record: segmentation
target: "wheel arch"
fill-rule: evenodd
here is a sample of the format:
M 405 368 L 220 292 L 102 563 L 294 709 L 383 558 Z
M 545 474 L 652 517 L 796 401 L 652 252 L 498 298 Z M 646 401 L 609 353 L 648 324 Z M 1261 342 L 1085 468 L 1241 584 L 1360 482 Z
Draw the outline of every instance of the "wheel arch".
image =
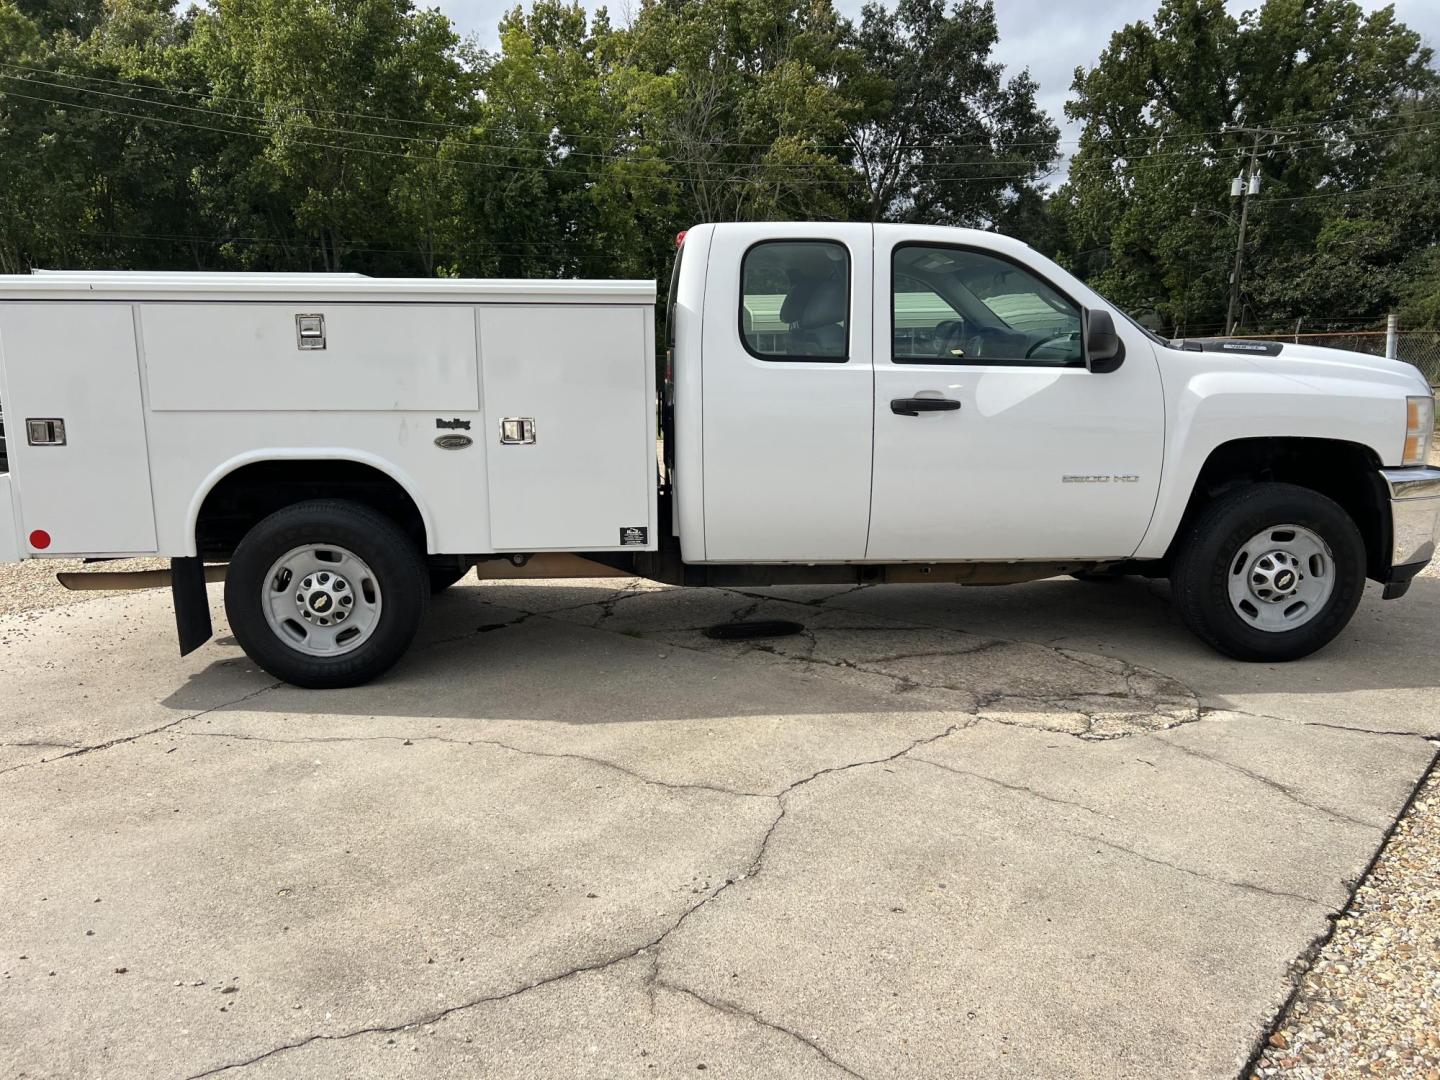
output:
M 1379 474 L 1381 457 L 1371 446 L 1350 440 L 1289 436 L 1238 437 L 1218 444 L 1209 452 L 1192 482 L 1185 506 L 1163 556 L 1169 563 L 1191 523 L 1212 501 L 1241 484 L 1276 481 L 1302 486 L 1330 498 L 1343 508 L 1355 523 L 1366 545 L 1366 576 L 1377 579 L 1388 567 L 1390 548 L 1390 525 L 1388 503 Z
M 248 526 L 274 510 L 309 498 L 349 498 L 381 510 L 411 532 L 427 553 L 434 553 L 435 533 L 433 518 L 413 477 L 393 463 L 371 452 L 347 448 L 266 448 L 234 456 L 211 471 L 192 496 L 188 506 L 185 534 L 189 555 L 222 554 L 237 541 L 236 530 Z

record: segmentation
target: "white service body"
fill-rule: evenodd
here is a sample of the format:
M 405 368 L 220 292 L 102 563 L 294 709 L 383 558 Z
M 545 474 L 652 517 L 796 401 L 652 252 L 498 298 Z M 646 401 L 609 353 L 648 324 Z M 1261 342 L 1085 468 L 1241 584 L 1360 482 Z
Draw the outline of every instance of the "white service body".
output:
M 646 548 L 655 544 L 654 285 L 648 282 L 380 281 L 356 276 L 250 275 L 50 274 L 0 280 L 0 405 L 9 421 L 10 475 L 0 478 L 0 556 L 196 555 L 196 519 L 207 494 L 226 474 L 257 461 L 345 460 L 370 465 L 402 485 L 421 513 L 429 554 L 621 549 L 621 529 L 646 529 Z M 65 446 L 28 445 L 24 418 L 63 418 Z M 532 419 L 537 436 L 530 444 L 499 444 L 500 423 L 506 417 Z M 297 316 L 323 318 L 324 348 L 300 348 L 297 339 Z M 468 435 L 473 445 L 457 451 L 436 445 L 444 435 Z M 51 537 L 44 550 L 27 542 L 36 529 Z

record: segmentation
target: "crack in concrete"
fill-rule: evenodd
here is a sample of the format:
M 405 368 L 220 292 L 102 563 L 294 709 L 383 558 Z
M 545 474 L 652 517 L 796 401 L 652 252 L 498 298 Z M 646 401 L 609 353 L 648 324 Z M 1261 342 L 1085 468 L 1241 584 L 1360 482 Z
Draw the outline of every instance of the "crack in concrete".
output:
M 0 775 L 45 764 L 71 759 L 125 744 L 172 729 L 185 722 L 243 703 L 282 685 L 282 681 L 276 681 L 232 700 L 175 718 L 150 729 L 98 743 L 76 747 L 67 753 L 51 758 L 42 758 L 37 761 L 19 763 L 0 770 Z
M 1086 741 L 1107 741 L 1176 727 L 1203 719 L 1205 708 L 1194 690 L 1174 677 L 1121 659 L 1019 640 L 987 638 L 941 626 L 924 624 L 917 626 L 806 627 L 804 634 L 808 647 L 805 653 L 785 651 L 781 646 L 749 642 L 737 653 L 726 648 L 727 643 L 703 646 L 675 641 L 673 634 L 700 631 L 705 627 L 642 632 L 638 638 L 700 653 L 723 651 L 742 657 L 761 653 L 783 665 L 813 665 L 853 671 L 890 680 L 894 693 L 909 693 L 919 689 L 967 695 L 975 704 L 965 711 L 1003 725 L 1053 731 Z M 1032 645 L 1080 667 L 1124 682 L 1126 691 L 1079 691 L 1072 693 L 1021 695 L 999 693 L 986 697 L 976 695 L 973 689 L 944 682 L 920 681 L 874 665 L 915 659 L 969 656 L 1012 645 Z M 860 661 L 813 656 L 819 645 L 816 633 L 841 630 L 878 631 L 934 631 L 980 639 L 979 643 L 960 648 L 911 651 Z M 1072 731 L 1005 719 L 983 711 L 1004 702 L 1063 711 L 1086 719 L 1083 731 Z M 717 587 L 715 591 L 731 593 L 748 601 L 730 613 L 731 621 L 743 621 L 766 603 L 814 608 L 870 586 L 866 583 L 828 596 L 805 601 L 767 595 L 741 589 Z M 599 630 L 621 600 L 640 595 L 649 595 L 657 590 L 641 589 L 638 580 L 602 599 L 544 612 L 529 612 L 501 626 L 514 625 L 529 618 L 600 606 L 603 614 L 591 627 Z M 1102 731 L 1097 726 L 1120 718 L 1113 712 L 1087 706 L 1084 699 L 1134 700 L 1140 708 L 1128 711 L 1133 716 L 1165 717 L 1166 722 L 1144 726 L 1129 722 L 1134 730 Z M 1164 698 L 1135 685 L 1138 678 L 1171 682 L 1194 704 L 1181 705 L 1178 698 L 1168 705 Z
M 1440 731 L 1429 733 L 1399 730 L 1366 728 L 1347 725 L 1314 721 L 1302 721 L 1300 726 L 1324 728 L 1360 734 L 1417 738 L 1430 742 L 1440 741 Z
M 977 704 L 976 713 L 981 719 L 1004 726 L 1050 731 L 1084 741 L 1095 742 L 1110 741 L 1168 730 L 1199 721 L 1201 716 L 1198 708 L 1170 706 L 1171 712 L 1154 699 L 1131 693 L 1091 691 L 1075 695 L 1027 696 L 998 693 L 981 699 Z M 990 710 L 999 705 L 1008 705 L 1017 711 L 1030 712 L 1038 711 L 1036 707 L 1054 709 L 1085 718 L 1085 728 L 1080 731 L 1070 731 L 1009 719 Z M 1167 722 L 1140 727 L 1133 724 L 1131 730 L 1099 731 L 1096 726 L 1110 719 L 1122 720 L 1143 715 L 1154 718 L 1167 717 Z M 1081 699 L 1110 698 L 1120 701 L 1137 699 L 1146 712 L 1137 710 L 1125 712 L 1108 711 L 1088 705 Z M 1181 717 L 1172 714 L 1183 709 L 1194 714 Z
M 457 1013 L 483 1005 L 503 1002 L 532 991 L 584 973 L 600 971 L 635 957 L 644 951 L 643 947 L 598 961 L 577 966 L 546 976 L 505 992 L 487 995 L 438 1010 L 412 1020 L 393 1025 L 372 1025 L 337 1034 L 315 1033 L 285 1044 L 278 1045 L 244 1060 L 223 1064 L 189 1076 L 185 1080 L 198 1080 L 254 1065 L 281 1054 L 321 1042 L 339 1042 L 368 1035 L 395 1034 L 418 1027 L 437 1023 Z
M 1433 732 L 1411 731 L 1396 729 L 1376 729 L 1341 723 L 1302 720 L 1298 718 L 1256 712 L 1234 707 L 1205 705 L 1201 707 L 1202 720 L 1213 714 L 1230 714 L 1254 719 L 1267 720 L 1294 726 L 1323 728 L 1358 734 L 1418 738 L 1432 743 L 1440 741 L 1440 730 Z
M 1059 831 L 1078 838 L 1094 842 L 1152 864 L 1222 885 L 1273 897 L 1300 900 L 1330 910 L 1325 904 L 1307 895 L 1274 889 L 1253 883 L 1222 878 L 1188 867 L 1166 861 L 1096 835 L 1056 826 Z M 975 779 L 1015 793 L 1022 794 L 1047 802 L 1077 808 L 1098 817 L 1113 821 L 1117 819 L 1083 803 L 1046 794 L 1025 785 L 1009 783 L 987 775 L 946 765 L 920 755 L 907 757 L 908 761 L 925 764 L 957 775 Z
M 722 1014 L 745 1021 L 786 1036 L 808 1048 L 828 1063 L 846 1075 L 861 1080 L 867 1080 L 864 1076 L 835 1058 L 814 1040 L 795 1030 L 765 1018 L 732 1002 L 708 997 L 690 988 L 657 978 L 653 980 L 654 985 L 688 997 Z
M 1074 837 L 1099 844 L 1114 851 L 1128 855 L 1150 864 L 1166 868 L 1192 877 L 1239 890 L 1272 897 L 1303 902 L 1320 908 L 1330 914 L 1334 910 L 1321 901 L 1304 894 L 1275 889 L 1249 882 L 1218 877 L 1193 868 L 1170 862 L 1096 835 L 1068 829 L 1058 826 L 1058 830 Z
M 955 775 L 975 779 L 1015 793 L 1022 793 L 1045 802 L 1079 809 L 1100 818 L 1115 821 L 1114 815 L 1107 814 L 1084 803 L 1045 793 L 1025 785 L 1012 783 L 981 773 L 954 767 L 920 755 L 913 755 L 906 760 L 928 765 Z
M 1364 820 L 1312 801 L 1304 797 L 1293 787 L 1249 768 L 1168 739 L 1160 739 L 1157 735 L 1157 740 L 1182 753 L 1211 763 L 1245 777 L 1277 793 L 1296 804 L 1321 814 L 1336 822 L 1373 831 L 1382 831 L 1386 826 Z
M 625 949 L 601 959 L 572 966 L 501 993 L 486 995 L 452 1005 L 394 1025 L 371 1025 L 336 1034 L 316 1033 L 272 1048 L 243 1060 L 215 1066 L 189 1076 L 186 1080 L 198 1080 L 252 1065 L 281 1054 L 320 1042 L 337 1042 L 367 1035 L 396 1033 L 420 1026 L 433 1024 L 458 1013 L 483 1005 L 505 1001 L 574 976 L 602 970 L 654 951 L 654 975 L 650 983 L 664 985 L 659 975 L 659 953 L 669 938 L 697 912 L 712 903 L 732 887 L 760 873 L 773 836 L 786 815 L 786 797 L 823 776 L 895 761 L 924 746 L 935 743 L 961 729 L 961 724 L 950 724 L 942 731 L 915 739 L 893 754 L 822 768 L 788 785 L 778 793 L 767 796 L 776 800 L 779 810 L 762 836 L 744 872 L 731 877 L 683 910 L 675 920 L 659 934 L 636 947 Z M 808 1045 L 840 1068 L 844 1068 L 817 1045 L 796 1033 L 777 1027 Z M 684 992 L 677 984 L 674 989 Z
M 1237 1080 L 1249 1080 L 1258 1074 L 1258 1066 L 1272 1036 L 1279 1031 L 1299 1000 L 1306 974 L 1311 970 L 1333 938 L 1341 922 L 1352 913 L 1361 890 L 1371 878 L 1401 823 L 1408 815 L 1440 763 L 1440 750 L 1436 750 L 1412 787 L 1406 799 L 1387 827 L 1364 869 L 1353 881 L 1348 882 L 1348 895 L 1342 907 L 1328 916 L 1326 927 L 1292 960 L 1287 973 L 1290 989 L 1286 999 L 1267 1024 L 1255 1037 L 1249 1057 L 1238 1073 Z
M 228 739 L 282 745 L 376 742 L 397 742 L 404 746 L 428 741 L 466 746 L 487 746 L 530 757 L 579 761 L 615 771 L 644 784 L 679 791 L 704 791 L 744 798 L 777 798 L 774 792 L 750 791 L 706 783 L 669 781 L 648 775 L 607 759 L 572 752 L 543 750 L 523 747 L 490 738 L 463 738 L 434 735 L 305 736 L 288 738 L 254 735 L 246 733 L 205 731 L 201 732 L 180 732 L 184 737 Z
M 649 594 L 656 591 L 639 587 L 643 579 L 636 578 L 630 585 L 614 590 L 608 597 L 541 611 L 527 611 L 502 603 L 492 605 L 498 608 L 519 611 L 519 615 L 505 621 L 482 624 L 470 631 L 424 642 L 420 647 L 426 649 L 468 640 L 483 634 L 520 625 L 533 618 L 540 618 L 597 607 L 601 609 L 601 614 L 591 628 L 599 628 L 599 624 L 613 616 L 615 606 L 624 600 Z

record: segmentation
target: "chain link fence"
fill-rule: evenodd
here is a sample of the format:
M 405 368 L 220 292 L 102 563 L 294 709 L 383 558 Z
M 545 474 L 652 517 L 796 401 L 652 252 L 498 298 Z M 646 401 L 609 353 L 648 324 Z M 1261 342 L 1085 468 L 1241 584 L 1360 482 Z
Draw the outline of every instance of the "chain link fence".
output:
M 1387 332 L 1384 328 L 1372 330 L 1333 332 L 1273 333 L 1263 334 L 1240 333 L 1245 339 L 1289 342 L 1366 353 L 1382 356 L 1386 353 Z M 1400 330 L 1396 337 L 1396 359 L 1415 365 L 1434 387 L 1440 387 L 1440 332 Z

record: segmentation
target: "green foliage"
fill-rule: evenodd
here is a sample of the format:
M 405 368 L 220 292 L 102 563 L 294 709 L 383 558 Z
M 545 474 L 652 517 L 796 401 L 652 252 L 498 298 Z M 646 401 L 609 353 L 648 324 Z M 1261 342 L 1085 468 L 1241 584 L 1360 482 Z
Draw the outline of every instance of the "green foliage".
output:
M 1038 179 L 1055 156 L 1055 129 L 1034 104 L 1034 86 L 1023 73 L 1007 82 L 989 56 L 996 37 L 992 9 L 976 1 L 905 0 L 895 15 L 874 7 L 853 27 L 825 0 L 642 0 L 628 28 L 566 0 L 536 0 L 505 15 L 493 55 L 460 41 L 443 15 L 402 0 L 222 0 L 178 14 L 169 0 L 0 0 L 0 271 L 37 266 L 353 270 L 375 274 L 661 276 L 678 230 L 705 219 L 906 218 L 1047 229 Z
M 1117 30 L 1093 70 L 1077 70 L 1068 114 L 1083 124 L 1079 150 L 1051 209 L 1061 225 L 1060 254 L 1123 307 L 1155 311 L 1159 322 L 1189 332 L 1214 332 L 1225 320 L 1239 209 L 1229 197 L 1230 179 L 1242 170 L 1254 137 L 1232 130 L 1241 125 L 1282 131 L 1261 139 L 1262 193 L 1251 201 L 1247 234 L 1242 324 L 1376 318 L 1397 304 L 1414 252 L 1440 241 L 1440 192 L 1436 185 L 1436 138 L 1437 78 L 1430 51 L 1385 8 L 1367 15 L 1351 0 L 1267 0 L 1257 10 L 1231 17 L 1222 0 L 1165 0 L 1153 20 Z
M 978 226 L 1000 223 L 1021 226 L 1039 207 L 1037 184 L 1056 158 L 1057 128 L 1035 103 L 1035 84 L 1024 71 L 1007 83 L 989 55 L 998 38 L 993 7 L 989 0 L 959 0 L 947 13 L 945 0 L 899 0 L 893 13 L 878 3 L 868 4 L 854 36 L 852 91 L 860 106 L 849 135 L 864 188 L 864 211 L 870 219 Z
M 1228 186 L 1250 144 L 1226 125 L 1260 125 L 1290 132 L 1262 145 L 1263 194 L 1250 205 L 1243 312 L 1247 324 L 1373 318 L 1400 305 L 1408 325 L 1440 327 L 1440 92 L 1430 53 L 1388 8 L 1365 14 L 1352 0 L 1271 0 L 1233 17 L 1223 0 L 1164 0 L 1154 18 L 1119 29 L 1093 69 L 1078 71 L 1069 112 L 1083 127 L 1067 183 L 1048 195 L 1043 184 L 1057 162 L 1057 133 L 1026 71 L 1008 75 L 991 59 L 998 35 L 991 0 L 904 0 L 867 6 L 852 24 L 826 0 L 640 0 L 627 27 L 572 0 L 535 0 L 504 15 L 493 54 L 460 40 L 444 16 L 405 0 L 220 0 L 181 12 L 170 0 L 0 0 L 0 272 L 49 267 L 352 270 L 378 275 L 663 277 L 677 231 L 702 220 L 850 219 L 912 221 L 1003 229 L 1055 254 L 1127 308 L 1189 331 L 1213 330 L 1224 319 L 1236 233 Z

